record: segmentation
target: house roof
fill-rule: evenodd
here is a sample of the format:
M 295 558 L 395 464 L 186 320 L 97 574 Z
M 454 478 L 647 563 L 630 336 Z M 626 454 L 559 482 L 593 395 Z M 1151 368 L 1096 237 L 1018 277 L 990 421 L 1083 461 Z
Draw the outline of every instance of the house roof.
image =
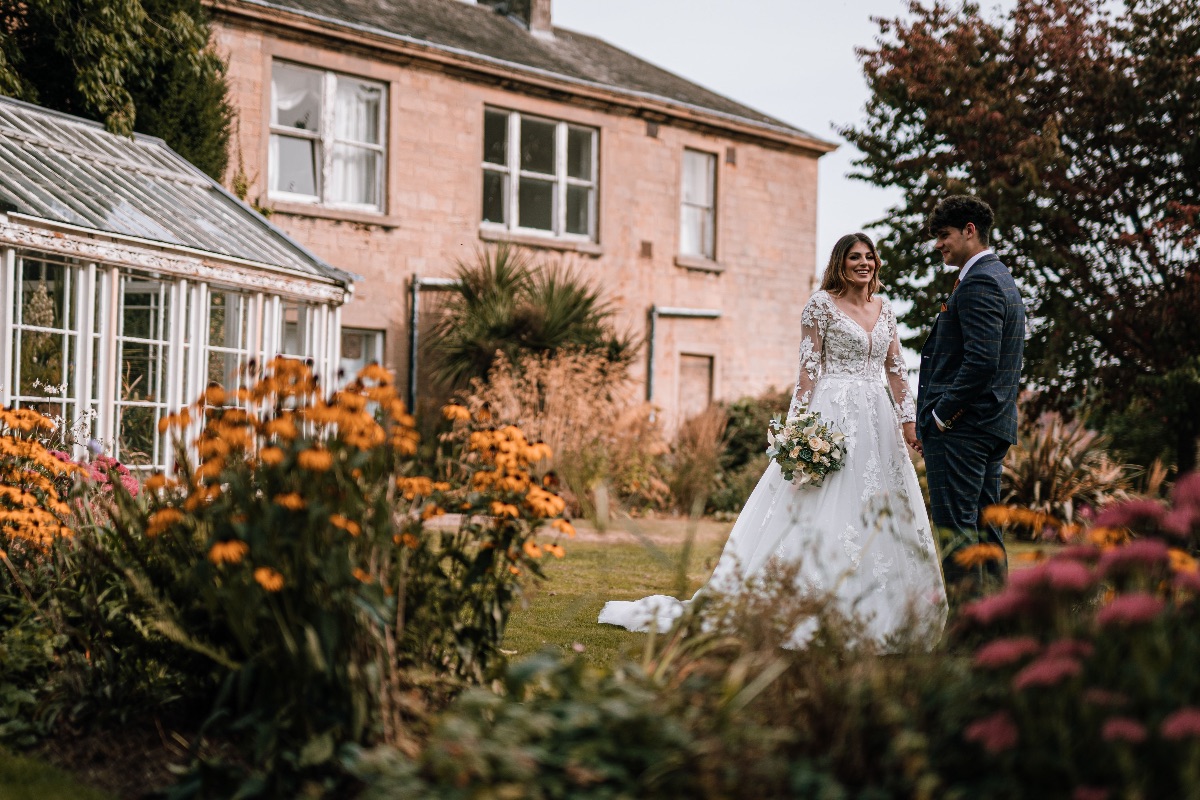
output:
M 833 145 L 810 133 L 709 90 L 635 56 L 600 39 L 555 26 L 552 36 L 539 36 L 488 6 L 452 0 L 235 0 L 239 4 L 284 10 L 332 23 L 368 31 L 502 63 L 522 70 L 549 74 L 564 80 L 598 86 L 621 93 L 688 107 L 756 126 L 810 139 L 822 149 L 832 149 Z
M 128 138 L 108 133 L 99 124 L 0 96 L 0 206 L 0 213 L 15 213 L 53 222 L 195 251 L 349 286 L 353 277 L 319 259 L 156 138 L 138 134 Z

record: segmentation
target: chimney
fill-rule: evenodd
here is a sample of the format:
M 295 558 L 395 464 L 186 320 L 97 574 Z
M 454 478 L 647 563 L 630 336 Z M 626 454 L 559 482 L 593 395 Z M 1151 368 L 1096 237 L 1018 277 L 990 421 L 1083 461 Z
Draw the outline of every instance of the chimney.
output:
M 551 5 L 553 0 L 478 0 L 478 4 L 488 6 L 520 23 L 536 36 L 547 38 L 553 38 Z

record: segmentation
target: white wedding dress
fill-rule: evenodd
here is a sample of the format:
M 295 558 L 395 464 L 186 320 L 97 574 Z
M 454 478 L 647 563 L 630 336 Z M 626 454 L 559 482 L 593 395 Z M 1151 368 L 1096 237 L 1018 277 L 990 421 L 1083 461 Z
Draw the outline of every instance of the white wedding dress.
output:
M 805 406 L 818 412 L 847 436 L 848 450 L 844 468 L 828 476 L 820 487 L 801 488 L 783 480 L 779 465 L 772 460 L 741 512 L 706 588 L 729 594 L 752 584 L 774 559 L 797 564 L 798 592 L 832 596 L 842 612 L 862 619 L 866 635 L 885 648 L 898 631 L 916 631 L 928 643 L 936 642 L 946 622 L 947 602 L 940 562 L 918 481 L 902 436 L 901 421 L 915 421 L 915 404 L 907 383 L 895 315 L 886 298 L 874 328 L 869 332 L 836 306 L 828 292 L 816 291 L 803 309 L 800 372 L 788 415 Z M 637 631 L 668 629 L 687 603 L 659 594 L 636 601 L 606 602 L 598 621 Z M 792 633 L 788 646 L 802 648 L 817 627 L 811 619 Z

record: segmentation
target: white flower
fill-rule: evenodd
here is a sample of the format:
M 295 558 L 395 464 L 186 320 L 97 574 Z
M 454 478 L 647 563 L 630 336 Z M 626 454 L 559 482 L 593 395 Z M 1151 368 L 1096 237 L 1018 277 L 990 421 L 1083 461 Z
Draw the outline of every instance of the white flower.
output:
M 817 427 L 815 423 L 806 427 L 802 431 L 803 435 L 807 437 L 812 437 L 817 431 Z

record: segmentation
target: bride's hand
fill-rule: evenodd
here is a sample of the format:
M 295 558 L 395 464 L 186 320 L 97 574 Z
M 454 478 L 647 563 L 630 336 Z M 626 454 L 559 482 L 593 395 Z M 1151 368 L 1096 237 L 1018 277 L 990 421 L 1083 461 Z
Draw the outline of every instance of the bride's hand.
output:
M 918 453 L 923 455 L 923 450 L 922 445 L 916 433 L 916 427 L 915 422 L 906 422 L 902 424 L 903 438 L 910 447 Z

